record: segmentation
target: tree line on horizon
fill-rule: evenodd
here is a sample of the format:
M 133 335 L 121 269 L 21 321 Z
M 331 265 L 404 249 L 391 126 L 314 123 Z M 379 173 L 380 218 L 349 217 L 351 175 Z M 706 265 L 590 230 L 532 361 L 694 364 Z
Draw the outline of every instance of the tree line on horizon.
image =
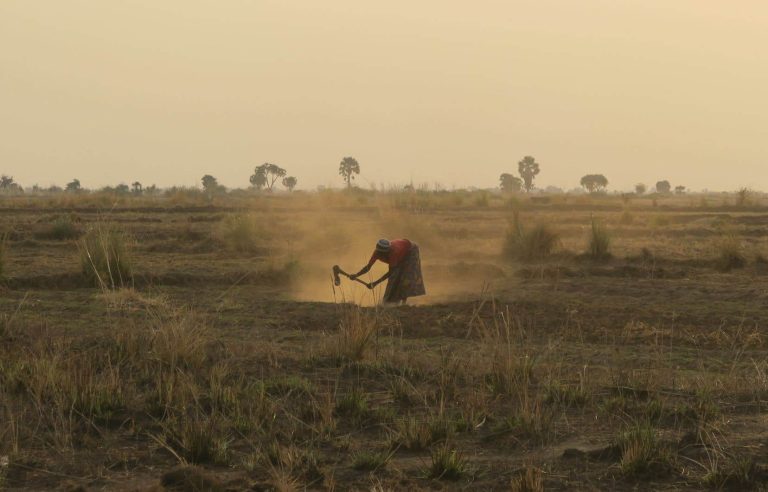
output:
M 503 192 L 517 193 L 523 191 L 530 193 L 534 188 L 534 181 L 536 177 L 540 172 L 540 166 L 533 156 L 526 156 L 518 162 L 518 176 L 508 173 L 502 173 L 499 178 L 499 186 Z M 601 174 L 586 174 L 580 180 L 580 186 L 587 192 L 591 194 L 597 194 L 605 192 L 609 183 L 605 175 Z M 655 188 L 656 192 L 664 194 L 671 192 L 672 187 L 668 180 L 661 180 L 656 183 Z M 635 194 L 640 195 L 646 193 L 647 189 L 646 185 L 642 183 L 637 183 L 634 188 Z M 683 194 L 686 190 L 685 186 L 679 185 L 675 187 L 675 194 Z
M 504 192 L 515 193 L 524 192 L 529 193 L 536 189 L 535 180 L 541 170 L 540 165 L 533 156 L 528 155 L 523 157 L 518 163 L 517 175 L 509 173 L 502 173 L 499 178 L 499 188 Z M 249 177 L 250 188 L 257 191 L 273 192 L 279 182 L 289 192 L 293 192 L 299 181 L 295 176 L 289 176 L 287 170 L 274 163 L 267 162 L 254 168 L 254 172 Z M 129 195 L 157 194 L 160 190 L 155 184 L 145 187 L 136 180 L 130 186 L 122 183 L 113 187 L 108 185 L 98 191 Z M 353 157 L 344 157 L 339 164 L 338 172 L 348 189 L 353 189 L 355 177 L 360 174 L 360 163 Z M 604 174 L 587 174 L 581 178 L 579 184 L 589 194 L 598 194 L 606 192 L 609 182 Z M 73 179 L 62 188 L 56 185 L 46 188 L 35 185 L 30 189 L 34 192 L 59 192 L 80 193 L 88 190 L 83 188 L 79 179 Z M 227 189 L 211 174 L 206 174 L 201 179 L 202 190 L 209 196 L 225 193 Z M 0 194 L 24 194 L 24 188 L 9 175 L 1 175 L 0 180 Z M 658 180 L 654 186 L 657 193 L 667 194 L 672 192 L 672 186 L 668 180 Z M 634 188 L 635 194 L 641 195 L 647 192 L 646 184 L 638 183 Z M 674 188 L 675 194 L 685 194 L 686 186 L 679 185 Z M 544 192 L 565 192 L 555 187 L 547 187 Z M 412 184 L 404 189 L 413 189 Z

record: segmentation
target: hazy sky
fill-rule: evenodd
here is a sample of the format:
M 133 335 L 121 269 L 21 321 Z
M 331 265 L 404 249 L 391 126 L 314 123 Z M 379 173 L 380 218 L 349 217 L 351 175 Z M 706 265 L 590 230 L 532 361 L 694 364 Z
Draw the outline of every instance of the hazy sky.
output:
M 88 187 L 130 182 L 194 185 L 205 172 L 215 175 L 225 186 L 246 186 L 254 165 L 274 161 L 299 178 L 299 188 L 342 184 L 336 172 L 342 156 L 356 156 L 362 167 L 359 184 L 439 182 L 446 186 L 496 186 L 500 172 L 516 172 L 518 159 L 530 153 L 542 164 L 538 184 L 572 188 L 585 173 L 604 173 L 615 190 L 662 178 L 697 189 L 734 189 L 742 185 L 768 190 L 768 1 L 670 0 L 401 1 L 317 0 L 0 0 L 0 172 L 14 175 L 21 185 L 63 183 L 77 176 Z

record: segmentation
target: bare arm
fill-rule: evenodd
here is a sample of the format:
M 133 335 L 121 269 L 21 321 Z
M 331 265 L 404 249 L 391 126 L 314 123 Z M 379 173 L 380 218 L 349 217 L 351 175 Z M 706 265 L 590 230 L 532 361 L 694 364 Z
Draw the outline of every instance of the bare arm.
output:
M 379 284 L 386 280 L 390 277 L 391 273 L 391 269 L 389 271 L 376 281 L 369 284 L 369 285 L 371 289 L 375 287 Z
M 354 280 L 354 279 L 363 275 L 369 272 L 372 266 L 373 265 L 369 264 L 365 266 L 364 266 L 360 271 L 355 274 L 351 275 L 350 278 Z

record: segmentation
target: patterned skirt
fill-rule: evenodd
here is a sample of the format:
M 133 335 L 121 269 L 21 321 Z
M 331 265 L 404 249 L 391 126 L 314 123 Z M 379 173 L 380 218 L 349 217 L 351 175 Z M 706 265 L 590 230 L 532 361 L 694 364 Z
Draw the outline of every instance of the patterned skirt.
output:
M 409 297 L 421 296 L 426 294 L 423 277 L 421 269 L 419 247 L 414 243 L 408 255 L 400 265 L 390 269 L 390 274 L 382 302 L 389 303 L 394 303 L 406 300 Z

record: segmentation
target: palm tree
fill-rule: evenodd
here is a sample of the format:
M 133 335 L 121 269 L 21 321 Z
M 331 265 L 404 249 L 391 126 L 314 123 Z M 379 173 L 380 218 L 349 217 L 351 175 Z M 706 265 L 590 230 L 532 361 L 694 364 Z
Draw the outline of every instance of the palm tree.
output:
M 354 180 L 354 174 L 360 174 L 360 167 L 358 162 L 352 157 L 345 157 L 341 162 L 339 168 L 339 174 L 343 177 L 347 184 L 347 189 L 351 188 L 351 181 Z

